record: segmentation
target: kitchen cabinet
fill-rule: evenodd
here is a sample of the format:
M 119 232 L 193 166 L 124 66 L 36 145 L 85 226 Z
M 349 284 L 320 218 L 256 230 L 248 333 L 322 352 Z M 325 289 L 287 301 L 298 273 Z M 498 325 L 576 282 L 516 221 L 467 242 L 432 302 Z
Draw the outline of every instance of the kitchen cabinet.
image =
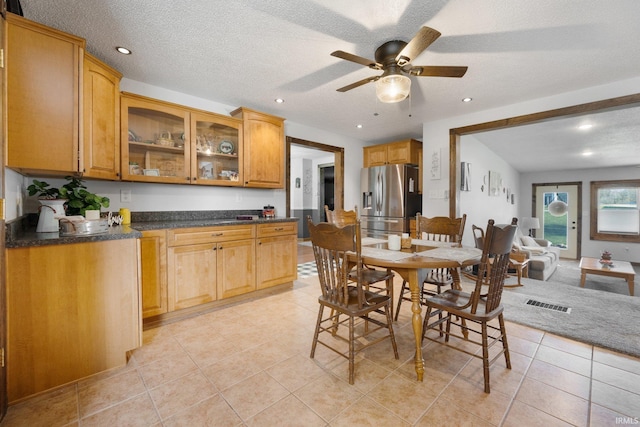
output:
M 415 140 L 409 139 L 385 144 L 363 147 L 363 167 L 369 167 L 390 164 L 413 164 L 422 167 L 422 142 Z
M 7 357 L 8 398 L 10 402 L 110 369 L 126 365 L 127 352 L 140 346 L 142 342 L 138 249 L 138 239 L 118 239 L 106 241 L 11 248 L 6 251 L 7 326 L 8 330 Z
M 122 94 L 121 115 L 122 164 L 127 166 L 122 174 L 123 179 L 134 181 L 177 183 L 187 183 L 209 185 L 242 186 L 242 162 L 243 144 L 242 121 L 237 119 L 131 94 Z
M 54 175 L 64 175 L 79 172 L 79 149 L 81 74 L 85 40 L 28 20 L 14 14 L 6 13 L 6 64 L 7 152 L 6 165 L 24 174 L 44 173 Z
M 255 290 L 255 225 L 237 225 L 235 226 L 205 227 L 168 230 L 168 311 L 178 310 L 237 295 Z
M 371 146 L 363 147 L 363 167 L 369 167 L 390 164 L 410 164 L 417 165 L 419 170 L 418 193 L 422 193 L 422 159 L 423 155 L 422 142 L 412 139 L 408 139 L 399 141 Z
M 297 223 L 275 223 L 273 224 L 257 224 L 257 231 L 256 259 L 257 271 L 257 289 L 262 289 L 288 282 L 297 279 Z
M 190 119 L 188 110 L 176 105 L 142 97 L 123 94 L 121 98 L 121 126 L 122 176 L 123 180 L 151 182 L 186 183 L 190 181 L 190 146 L 185 141 L 185 135 L 189 134 Z
M 145 318 L 168 312 L 167 266 L 166 230 L 151 230 L 149 231 L 143 231 L 140 239 L 141 263 L 142 299 L 142 317 Z
M 227 117 L 211 113 L 191 112 L 191 124 L 192 134 L 190 138 L 192 147 L 191 166 L 192 183 L 204 185 L 217 184 L 215 185 L 243 186 L 243 177 L 242 161 L 243 155 L 243 144 L 242 121 L 231 117 Z
M 244 157 L 244 186 L 260 188 L 284 188 L 285 151 L 284 128 L 284 119 L 242 107 L 231 112 L 231 116 L 243 119 Z
M 82 141 L 83 149 L 81 169 L 84 177 L 101 179 L 118 180 L 120 175 L 120 124 L 119 120 L 120 108 L 120 97 L 119 84 L 122 74 L 88 54 L 85 54 L 83 64 L 83 137 Z

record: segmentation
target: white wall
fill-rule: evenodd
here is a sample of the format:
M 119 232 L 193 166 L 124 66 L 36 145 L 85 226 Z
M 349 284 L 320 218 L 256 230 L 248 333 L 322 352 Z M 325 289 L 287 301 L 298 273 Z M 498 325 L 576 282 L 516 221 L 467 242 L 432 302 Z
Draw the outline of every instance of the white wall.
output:
M 423 147 L 425 155 L 438 148 L 442 152 L 441 180 L 429 180 L 429 167 L 426 163 L 423 173 L 424 185 L 424 193 L 428 195 L 430 191 L 441 191 L 449 189 L 449 129 L 456 128 L 570 106 L 633 94 L 640 92 L 640 77 L 631 79 L 530 101 L 506 106 L 471 114 L 465 114 L 449 119 L 431 122 L 427 121 L 423 123 Z M 576 181 L 583 179 L 583 201 L 588 204 L 589 194 L 589 181 L 596 179 L 600 180 L 615 179 L 630 179 L 632 176 L 628 170 L 616 171 L 605 169 L 579 178 L 572 172 L 543 173 L 537 176 L 520 177 L 520 187 L 516 193 L 517 217 L 531 216 L 531 182 Z M 589 241 L 589 224 L 588 205 L 583 205 L 582 256 L 597 256 L 602 249 L 609 249 L 617 259 L 636 262 L 640 261 L 640 244 L 620 244 L 613 242 Z M 449 199 L 436 199 L 424 198 L 423 203 L 423 211 L 426 216 L 448 215 Z M 460 154 L 463 161 L 478 162 L 474 159 L 466 157 L 463 147 Z M 633 168 L 633 176 L 637 176 L 637 169 Z M 472 171 L 474 181 L 478 174 Z M 492 216 L 496 216 L 501 213 L 494 212 Z M 560 175 L 563 179 L 555 179 Z
M 426 117 L 423 126 L 423 147 L 425 160 L 434 149 L 440 149 L 442 157 L 441 172 L 441 180 L 429 180 L 429 167 L 426 161 L 423 173 L 424 185 L 423 193 L 428 195 L 430 190 L 449 190 L 449 129 L 472 125 L 516 116 L 544 111 L 632 94 L 640 92 L 640 77 L 577 91 L 564 93 L 556 95 L 469 114 L 462 113 L 466 104 L 460 103 L 461 115 L 452 118 L 436 121 L 430 121 Z M 449 199 L 433 199 L 426 197 L 423 200 L 423 213 L 427 216 L 448 215 Z M 521 214 L 523 198 L 517 202 Z
M 461 137 L 461 161 L 471 163 L 470 191 L 461 191 L 459 204 L 461 213 L 467 214 L 466 225 L 463 240 L 464 245 L 475 246 L 471 229 L 472 223 L 485 229 L 489 219 L 493 219 L 497 224 L 510 223 L 512 218 L 518 214 L 517 203 L 512 205 L 510 200 L 507 200 L 507 189 L 514 193 L 516 202 L 520 199 L 520 174 L 502 159 L 484 145 L 478 142 L 474 135 L 469 135 Z M 499 196 L 489 196 L 489 171 L 499 173 L 503 184 Z
M 275 206 L 277 215 L 285 215 L 286 193 L 285 189 L 257 189 L 169 184 L 156 184 L 87 180 L 86 185 L 90 191 L 110 198 L 111 204 L 108 210 L 115 211 L 122 207 L 137 211 L 221 210 L 259 209 L 268 204 Z M 362 161 L 362 147 L 366 144 L 362 141 L 334 134 L 330 132 L 296 123 L 286 120 L 285 125 L 285 135 L 297 138 L 345 148 L 345 158 L 350 160 L 345 165 L 345 202 L 347 206 L 355 204 L 359 187 L 359 172 Z M 122 91 L 226 115 L 238 107 L 224 104 L 188 95 L 124 78 L 120 86 Z M 23 214 L 37 211 L 37 204 L 33 198 L 27 198 L 26 188 L 32 181 L 33 177 L 25 177 L 7 169 L 5 180 L 6 220 L 12 220 Z M 132 200 L 127 203 L 120 202 L 120 190 L 131 190 Z M 63 179 L 41 178 L 53 186 L 59 186 L 67 182 Z M 280 115 L 274 102 L 274 109 L 265 113 Z M 356 178 L 357 185 L 352 184 Z
M 594 240 L 590 240 L 590 181 L 622 180 L 627 179 L 640 179 L 640 168 L 635 167 L 617 168 L 610 168 L 573 170 L 522 174 L 520 181 L 520 191 L 527 206 L 522 206 L 524 216 L 531 216 L 532 184 L 537 183 L 582 182 L 582 202 L 581 211 L 582 219 L 581 240 L 581 256 L 599 257 L 602 250 L 607 250 L 613 253 L 613 258 L 624 261 L 635 262 L 640 262 L 640 244 Z

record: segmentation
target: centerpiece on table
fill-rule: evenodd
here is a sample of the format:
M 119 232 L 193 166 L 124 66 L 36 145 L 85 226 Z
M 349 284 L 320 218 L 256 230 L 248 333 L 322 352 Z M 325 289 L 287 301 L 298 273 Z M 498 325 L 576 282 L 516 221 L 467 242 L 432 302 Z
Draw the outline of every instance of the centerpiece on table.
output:
M 604 266 L 602 267 L 613 267 L 612 255 L 613 254 L 606 250 L 602 252 L 601 253 L 600 263 Z

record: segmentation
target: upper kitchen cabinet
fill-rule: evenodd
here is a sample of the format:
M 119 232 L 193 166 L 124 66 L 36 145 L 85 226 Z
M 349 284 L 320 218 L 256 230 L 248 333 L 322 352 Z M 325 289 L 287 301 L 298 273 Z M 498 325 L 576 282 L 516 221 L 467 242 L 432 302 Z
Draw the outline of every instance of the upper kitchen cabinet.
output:
M 37 173 L 60 175 L 79 172 L 80 104 L 82 60 L 85 46 L 85 40 L 30 21 L 7 12 L 6 43 L 7 143 L 6 166 L 26 174 Z
M 242 186 L 242 166 L 243 144 L 242 121 L 236 118 L 221 116 L 216 114 L 191 112 L 191 141 L 192 161 L 191 165 L 192 175 L 192 183 L 204 185 L 219 185 Z
M 242 107 L 232 111 L 231 116 L 243 119 L 244 157 L 244 167 L 243 171 L 245 187 L 268 188 L 284 188 L 285 143 L 284 138 L 284 119 Z
M 186 138 L 189 134 L 190 120 L 189 111 L 176 105 L 135 95 L 121 94 L 121 150 L 122 178 L 126 180 L 153 182 L 186 183 L 190 181 L 190 147 L 189 142 Z
M 81 171 L 85 177 L 115 180 L 119 179 L 120 173 L 120 101 L 119 85 L 122 74 L 86 53 L 84 57 L 83 78 L 83 153 Z
M 242 120 L 131 94 L 121 94 L 121 130 L 123 179 L 135 181 L 185 183 L 208 185 L 242 186 L 242 167 L 243 145 Z
M 390 143 L 365 147 L 363 149 L 363 166 L 366 167 L 378 166 L 388 164 L 413 164 L 422 167 L 422 142 L 412 139 L 408 139 Z

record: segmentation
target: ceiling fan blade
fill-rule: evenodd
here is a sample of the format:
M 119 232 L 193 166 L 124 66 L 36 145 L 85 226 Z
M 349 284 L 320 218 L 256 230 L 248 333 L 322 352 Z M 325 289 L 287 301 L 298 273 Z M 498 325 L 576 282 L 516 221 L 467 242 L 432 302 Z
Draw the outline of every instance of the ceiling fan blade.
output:
M 331 53 L 332 56 L 336 57 L 353 62 L 366 66 L 373 69 L 382 69 L 382 65 L 372 60 L 342 51 L 338 50 Z
M 429 27 L 423 26 L 414 37 L 402 50 L 396 57 L 396 61 L 401 68 L 415 58 L 438 38 L 442 34 L 438 31 Z
M 338 89 L 336 90 L 339 92 L 345 92 L 365 84 L 376 81 L 381 77 L 379 76 L 373 76 L 367 78 L 351 84 Z
M 412 66 L 403 68 L 403 71 L 413 76 L 418 76 L 423 77 L 427 76 L 434 77 L 456 77 L 458 78 L 464 76 L 468 68 L 469 67 L 463 66 Z

